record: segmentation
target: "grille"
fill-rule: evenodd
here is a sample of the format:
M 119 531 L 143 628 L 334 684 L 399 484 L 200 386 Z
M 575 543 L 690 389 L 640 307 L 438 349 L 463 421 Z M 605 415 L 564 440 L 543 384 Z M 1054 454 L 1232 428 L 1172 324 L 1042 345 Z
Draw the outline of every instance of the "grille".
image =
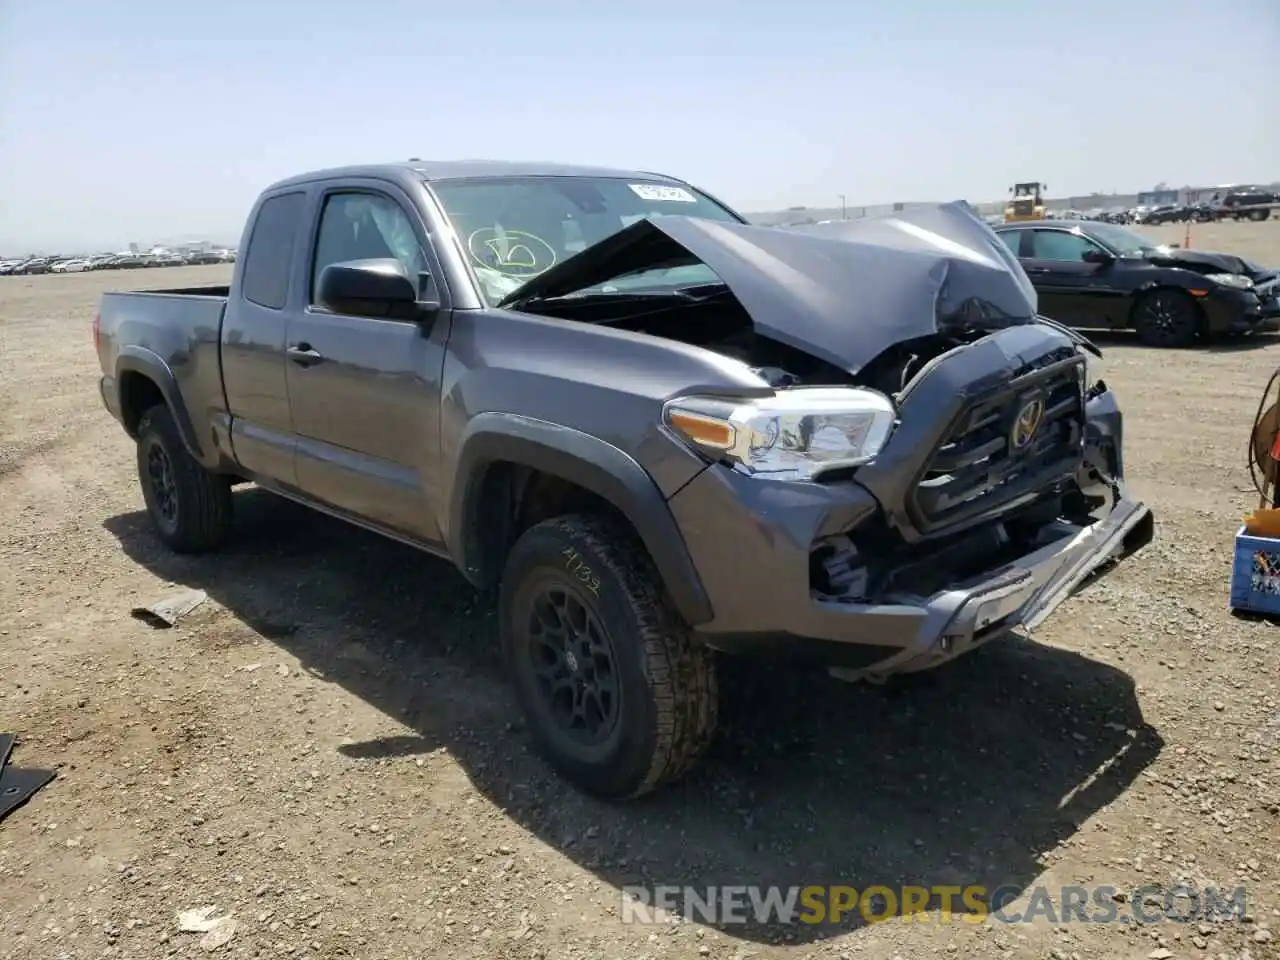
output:
M 913 491 L 910 506 L 921 533 L 932 533 L 954 527 L 981 516 L 1004 513 L 1049 494 L 1060 492 L 1063 481 L 1074 475 L 1081 458 L 1084 417 L 1084 358 L 1074 357 L 1017 377 L 997 390 L 974 399 L 961 412 L 928 461 Z

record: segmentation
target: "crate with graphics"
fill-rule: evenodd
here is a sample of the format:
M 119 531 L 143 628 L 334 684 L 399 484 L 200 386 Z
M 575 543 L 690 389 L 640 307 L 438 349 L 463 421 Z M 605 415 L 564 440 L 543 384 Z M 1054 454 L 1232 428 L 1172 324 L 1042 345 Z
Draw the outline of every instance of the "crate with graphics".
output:
M 1280 614 L 1280 538 L 1252 535 L 1242 525 L 1236 535 L 1230 598 L 1231 609 L 1268 614 Z

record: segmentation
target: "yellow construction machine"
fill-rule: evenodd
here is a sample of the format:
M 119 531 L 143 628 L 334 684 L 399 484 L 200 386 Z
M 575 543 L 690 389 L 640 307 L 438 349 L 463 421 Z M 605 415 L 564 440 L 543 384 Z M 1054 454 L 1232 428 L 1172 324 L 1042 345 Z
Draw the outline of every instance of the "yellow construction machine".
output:
M 1036 182 L 1016 183 L 1011 190 L 1012 198 L 1005 208 L 1005 222 L 1019 222 L 1045 219 L 1045 208 L 1041 193 L 1048 185 Z

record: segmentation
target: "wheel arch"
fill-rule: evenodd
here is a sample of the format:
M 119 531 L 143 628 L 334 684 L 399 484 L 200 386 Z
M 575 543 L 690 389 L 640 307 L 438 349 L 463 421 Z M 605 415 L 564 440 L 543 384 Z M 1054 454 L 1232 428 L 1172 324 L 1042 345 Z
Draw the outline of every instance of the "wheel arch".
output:
M 667 591 L 686 622 L 691 626 L 710 621 L 713 612 L 680 530 L 658 486 L 640 464 L 622 450 L 601 439 L 570 428 L 514 414 L 484 413 L 472 418 L 460 442 L 453 488 L 449 498 L 446 540 L 450 552 L 466 576 L 481 589 L 497 584 L 507 552 L 523 528 L 556 510 L 613 513 L 635 532 L 654 564 Z M 542 504 L 530 511 L 528 503 Z
M 130 345 L 122 347 L 116 363 L 115 381 L 122 424 L 130 437 L 136 439 L 139 422 L 146 411 L 161 401 L 169 408 L 183 444 L 194 458 L 203 464 L 208 463 L 201 447 L 191 418 L 173 372 L 160 356 L 144 348 Z

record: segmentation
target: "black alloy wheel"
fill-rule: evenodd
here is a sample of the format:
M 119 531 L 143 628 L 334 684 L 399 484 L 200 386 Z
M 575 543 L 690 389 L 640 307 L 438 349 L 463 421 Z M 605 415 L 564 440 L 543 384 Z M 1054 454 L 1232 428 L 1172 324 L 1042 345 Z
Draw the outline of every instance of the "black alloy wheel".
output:
M 622 707 L 613 641 L 579 589 L 560 576 L 548 576 L 528 594 L 524 649 L 546 714 L 566 738 L 587 749 L 605 745 L 615 732 Z
M 176 531 L 179 520 L 179 505 L 176 479 L 172 462 L 159 439 L 153 436 L 149 438 L 146 447 L 146 479 L 149 495 L 145 498 L 152 508 L 153 518 L 167 531 Z
M 1133 316 L 1133 326 L 1142 342 L 1148 346 L 1170 348 L 1190 346 L 1195 340 L 1200 328 L 1200 314 L 1198 306 L 1185 292 L 1170 288 L 1162 288 L 1150 292 L 1142 297 L 1134 307 Z

